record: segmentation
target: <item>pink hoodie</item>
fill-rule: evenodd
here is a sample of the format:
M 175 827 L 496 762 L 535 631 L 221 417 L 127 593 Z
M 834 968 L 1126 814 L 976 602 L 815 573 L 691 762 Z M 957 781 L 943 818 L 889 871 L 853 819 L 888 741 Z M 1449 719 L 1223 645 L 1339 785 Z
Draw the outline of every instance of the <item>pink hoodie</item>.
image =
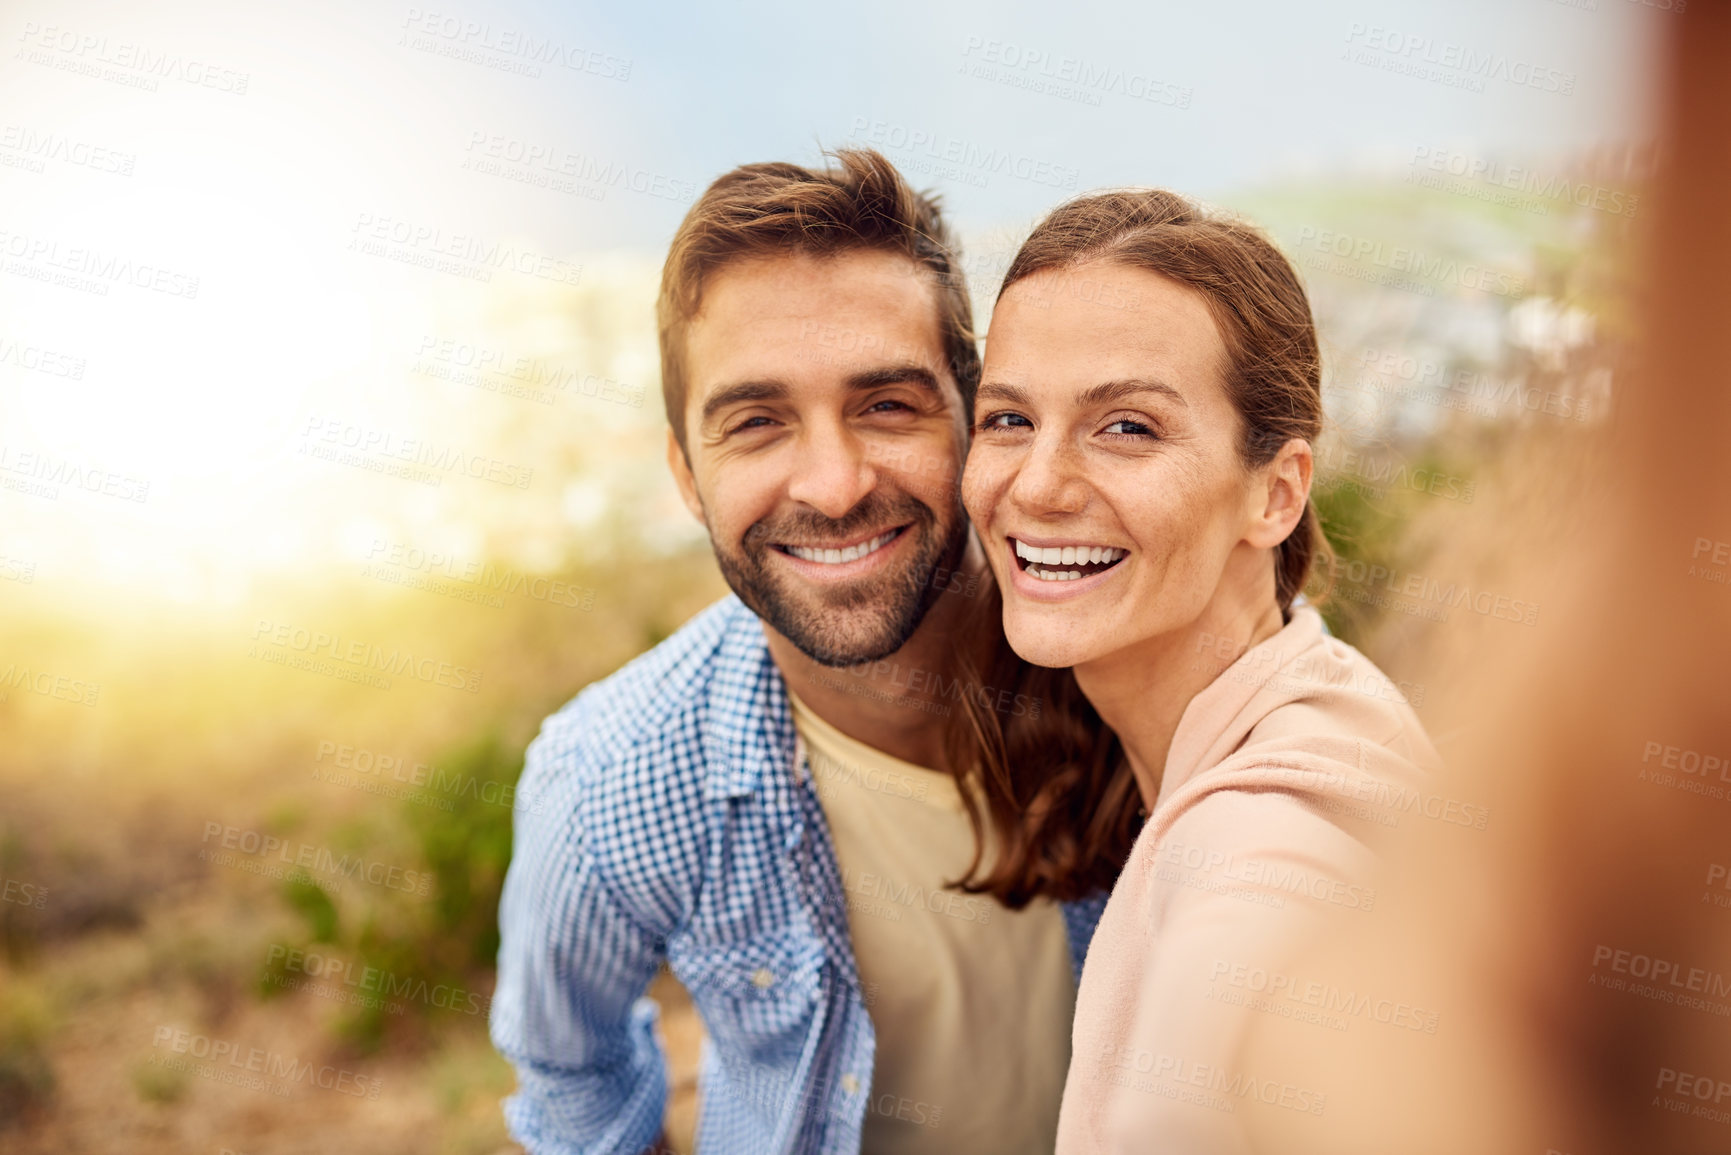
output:
M 1058 1155 L 1146 1152 L 1170 1155 L 1222 1155 L 1247 1149 L 1236 1122 L 1242 1099 L 1321 1115 L 1328 1091 L 1307 1085 L 1304 1071 L 1242 1071 L 1237 1054 L 1252 1013 L 1281 1004 L 1276 1013 L 1319 1016 L 1326 988 L 1280 969 L 1289 946 L 1326 910 L 1370 912 L 1375 906 L 1374 856 L 1366 843 L 1369 829 L 1388 829 L 1424 816 L 1471 825 L 1475 815 L 1425 793 L 1428 772 L 1440 768 L 1437 755 L 1400 690 L 1356 649 L 1325 634 L 1317 611 L 1300 607 L 1279 633 L 1237 657 L 1203 645 L 1197 659 L 1223 671 L 1187 705 L 1174 735 L 1158 798 L 1094 934 L 1078 991 L 1071 1062 L 1059 1122 Z

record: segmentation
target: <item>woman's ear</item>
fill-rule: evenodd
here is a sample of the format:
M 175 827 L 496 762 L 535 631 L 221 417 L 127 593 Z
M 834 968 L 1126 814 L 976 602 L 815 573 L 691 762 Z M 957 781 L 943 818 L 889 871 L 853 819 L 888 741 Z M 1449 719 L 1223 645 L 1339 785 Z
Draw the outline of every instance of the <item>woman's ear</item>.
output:
M 1244 540 L 1258 548 L 1274 548 L 1284 541 L 1299 524 L 1309 500 L 1314 464 L 1312 449 L 1308 441 L 1295 438 L 1288 441 L 1272 460 L 1257 471 L 1259 480 L 1255 495 L 1261 499 L 1262 509 L 1252 512 L 1252 524 Z

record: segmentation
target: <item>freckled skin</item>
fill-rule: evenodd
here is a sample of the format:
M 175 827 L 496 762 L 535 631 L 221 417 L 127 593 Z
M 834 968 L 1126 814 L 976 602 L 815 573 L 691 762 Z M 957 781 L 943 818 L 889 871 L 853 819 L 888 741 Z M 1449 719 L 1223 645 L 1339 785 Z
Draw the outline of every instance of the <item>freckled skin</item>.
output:
M 1283 624 L 1275 594 L 1275 549 L 1301 518 L 1312 472 L 1309 445 L 1293 440 L 1266 466 L 1247 470 L 1238 452 L 1243 426 L 1222 379 L 1227 355 L 1209 307 L 1198 291 L 1152 272 L 1096 261 L 1080 270 L 1042 272 L 1015 283 L 999 300 L 992 320 L 962 495 L 1004 596 L 1005 633 L 1017 653 L 1040 666 L 1073 667 L 1086 694 L 1124 739 L 1141 780 L 1149 765 L 1157 776 L 1178 713 L 1218 666 L 1201 676 L 1196 643 L 1205 636 L 1247 646 L 1271 636 Z M 1019 570 L 1008 537 L 1040 545 L 1073 543 L 1127 549 L 1128 555 L 1100 579 L 1046 584 Z M 1122 381 L 1161 381 L 1177 395 L 1145 391 L 1089 401 L 1080 396 L 1091 387 Z M 1150 706 L 1150 695 L 1163 692 L 1166 704 Z

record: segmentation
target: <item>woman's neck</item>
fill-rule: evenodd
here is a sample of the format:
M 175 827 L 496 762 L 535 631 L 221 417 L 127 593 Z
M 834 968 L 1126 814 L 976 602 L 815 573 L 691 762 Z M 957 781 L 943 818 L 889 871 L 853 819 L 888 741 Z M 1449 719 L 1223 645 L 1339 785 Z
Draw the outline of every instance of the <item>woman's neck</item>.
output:
M 1279 632 L 1284 624 L 1270 568 L 1258 567 L 1249 574 L 1235 573 L 1231 564 L 1214 596 L 1195 620 L 1174 630 L 1152 636 L 1073 668 L 1079 687 L 1122 743 L 1148 812 L 1154 809 L 1173 736 L 1190 701 L 1218 677 L 1224 668 L 1247 650 Z

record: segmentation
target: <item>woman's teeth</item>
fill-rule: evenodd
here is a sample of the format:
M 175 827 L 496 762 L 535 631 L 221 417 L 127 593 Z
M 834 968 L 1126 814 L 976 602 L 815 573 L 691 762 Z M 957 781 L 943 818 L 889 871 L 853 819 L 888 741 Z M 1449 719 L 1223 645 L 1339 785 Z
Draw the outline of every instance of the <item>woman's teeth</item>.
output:
M 1025 571 L 1039 580 L 1050 581 L 1066 581 L 1077 580 L 1094 572 L 1101 572 L 1127 555 L 1127 550 L 1095 546 L 1034 547 L 1017 540 L 1013 544 L 1016 556 L 1025 563 Z
M 823 564 L 841 564 L 857 560 L 877 550 L 897 536 L 900 530 L 891 530 L 863 543 L 843 549 L 827 548 L 812 548 L 789 545 L 784 547 L 786 552 L 800 559 Z

